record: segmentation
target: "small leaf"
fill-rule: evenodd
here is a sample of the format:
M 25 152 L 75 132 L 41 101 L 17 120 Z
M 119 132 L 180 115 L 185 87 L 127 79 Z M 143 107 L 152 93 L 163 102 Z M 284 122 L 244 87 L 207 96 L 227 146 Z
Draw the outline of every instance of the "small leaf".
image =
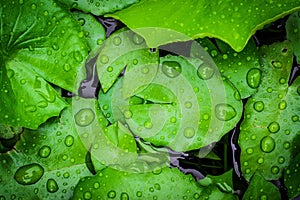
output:
M 256 173 L 255 173 L 253 177 L 252 176 L 251 181 L 247 190 L 243 197 L 243 200 L 258 199 L 269 199 L 280 200 L 281 198 L 280 192 L 279 191 L 277 187 L 271 183 L 265 180 L 260 174 Z
M 140 2 L 115 13 L 106 15 L 120 20 L 130 28 L 144 37 L 150 47 L 156 47 L 160 45 L 180 40 L 187 40 L 187 37 L 180 37 L 179 33 L 174 39 L 174 32 L 178 32 L 191 38 L 215 37 L 222 40 L 230 45 L 235 51 L 241 51 L 246 45 L 251 36 L 265 25 L 295 11 L 300 9 L 300 4 L 298 0 L 270 1 L 266 1 L 254 0 L 250 2 L 216 1 L 197 1 L 193 0 L 185 1 L 171 1 L 141 0 Z
M 246 98 L 250 96 L 256 92 L 260 82 L 261 74 L 258 53 L 254 40 L 250 40 L 246 46 L 242 51 L 238 53 L 231 49 L 229 45 L 219 40 L 216 40 L 216 46 L 207 38 L 199 40 L 200 45 L 209 52 L 221 73 L 223 77 L 224 76 L 233 83 L 238 90 L 240 94 L 242 99 Z M 194 57 L 199 57 L 199 55 L 191 55 Z
M 291 41 L 292 45 L 293 45 L 294 53 L 297 59 L 297 62 L 300 63 L 300 19 L 299 12 L 294 12 L 296 13 L 291 14 L 286 23 L 286 25 L 287 39 Z
M 275 180 L 281 177 L 282 171 L 289 163 L 291 159 L 292 145 L 294 139 L 300 127 L 299 121 L 300 111 L 298 104 L 300 97 L 299 92 L 300 78 L 296 79 L 290 87 L 288 85 L 289 75 L 291 70 L 293 57 L 290 43 L 284 42 L 275 44 L 268 46 L 263 46 L 260 50 L 260 54 L 262 67 L 262 82 L 258 88 L 258 92 L 249 99 L 245 107 L 244 119 L 240 129 L 239 144 L 241 148 L 241 166 L 244 177 L 249 180 L 254 173 L 258 172 L 267 180 Z
M 235 195 L 220 192 L 215 186 L 201 187 L 194 179 L 191 175 L 184 175 L 176 168 L 171 169 L 167 168 L 158 169 L 152 172 L 142 173 L 129 173 L 109 168 L 103 169 L 105 170 L 99 171 L 94 177 L 87 177 L 81 180 L 76 187 L 74 195 L 72 199 L 76 199 L 83 198 L 87 195 L 93 199 L 101 198 L 131 199 L 140 199 L 138 198 L 147 199 L 197 199 L 201 197 L 211 199 L 236 199 Z M 99 184 L 101 184 L 101 187 L 93 187 Z M 180 189 L 177 189 L 180 184 Z
M 93 14 L 98 16 L 118 10 L 120 10 L 138 1 L 136 0 L 108 0 L 110 1 L 104 0 L 95 0 L 91 1 L 83 0 L 58 0 L 61 2 L 67 4 L 70 8 L 75 9 L 81 10 L 85 12 L 89 12 Z

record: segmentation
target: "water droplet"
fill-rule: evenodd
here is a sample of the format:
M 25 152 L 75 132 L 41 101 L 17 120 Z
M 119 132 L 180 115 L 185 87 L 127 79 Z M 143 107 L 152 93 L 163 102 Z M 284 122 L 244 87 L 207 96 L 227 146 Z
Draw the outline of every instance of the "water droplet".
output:
M 251 155 L 253 152 L 253 148 L 249 148 L 246 150 L 247 154 Z
M 46 185 L 47 191 L 51 193 L 56 193 L 54 192 L 58 191 L 59 188 L 57 183 L 54 179 L 50 178 L 49 180 L 48 178 Z
M 261 70 L 257 68 L 253 68 L 249 70 L 247 74 L 246 81 L 247 79 L 247 84 L 252 88 L 257 88 L 259 86 L 261 78 Z
M 24 0 L 19 0 L 19 4 L 21 4 L 21 6 L 24 2 Z
M 187 138 L 191 138 L 195 135 L 195 131 L 194 128 L 190 127 L 186 127 L 188 128 L 185 128 L 184 132 L 184 136 Z
M 25 109 L 26 112 L 35 112 L 37 110 L 36 106 L 32 105 L 28 105 L 30 106 L 26 106 Z
M 181 65 L 178 62 L 174 61 L 164 61 L 162 64 L 162 70 L 165 75 L 171 78 L 174 78 L 178 76 L 182 71 Z
M 83 61 L 83 57 L 81 53 L 79 51 L 75 51 L 74 53 L 74 57 L 77 62 L 81 63 Z
M 23 86 L 27 81 L 25 79 L 21 79 L 20 82 Z
M 109 61 L 109 60 L 108 56 L 104 55 L 101 55 L 100 58 L 100 62 L 104 64 L 108 63 Z
M 70 174 L 67 172 L 66 171 L 63 175 L 64 178 L 69 178 Z
M 143 67 L 142 69 L 142 73 L 145 74 L 147 74 L 149 72 L 149 68 L 147 67 Z
M 272 61 L 271 63 L 274 68 L 282 68 L 282 63 L 279 61 Z
M 237 91 L 235 91 L 234 94 L 234 98 L 238 101 L 242 100 L 241 99 L 240 93 Z
M 215 73 L 215 69 L 211 66 L 205 63 L 204 63 L 198 67 L 197 74 L 198 75 L 200 79 L 207 80 L 213 77 L 214 73 Z
M 129 197 L 127 193 L 124 192 L 122 193 L 121 194 L 120 200 L 129 200 Z
M 264 107 L 264 103 L 262 101 L 258 101 L 256 102 L 255 102 L 253 106 L 255 110 L 259 112 L 263 111 Z
M 156 190 L 160 190 L 161 188 L 160 184 L 156 183 L 155 182 L 154 187 Z
M 153 171 L 152 172 L 153 174 L 158 175 L 162 172 L 162 168 L 160 167 L 155 167 Z
M 97 182 L 95 182 L 93 186 L 94 186 L 94 189 L 98 189 L 100 186 L 101 185 Z
M 285 162 L 285 158 L 282 156 L 281 155 L 278 159 L 278 163 L 281 164 L 283 164 Z
M 88 191 L 84 193 L 84 199 L 87 200 L 92 199 L 92 193 Z
M 188 102 L 184 102 L 186 103 L 184 104 L 187 109 L 191 108 L 192 107 L 192 103 L 190 101 L 186 101 Z
M 148 129 L 151 129 L 153 125 L 151 122 L 152 121 L 147 121 L 144 123 L 144 127 Z
M 134 65 L 138 64 L 138 60 L 136 59 L 134 59 L 133 62 Z
M 286 79 L 284 78 L 280 78 L 279 81 L 280 84 L 282 84 L 286 83 Z
M 275 143 L 274 139 L 270 136 L 265 136 L 261 141 L 260 145 L 262 150 L 263 151 L 267 153 L 271 152 L 273 151 L 275 147 Z
M 271 168 L 271 172 L 274 174 L 278 174 L 280 170 L 279 171 L 279 167 L 275 166 L 274 166 Z
M 292 117 L 292 121 L 295 122 L 299 121 L 299 117 L 297 115 L 293 115 Z
M 217 106 L 216 104 L 215 110 L 215 114 L 216 116 L 219 120 L 226 121 L 230 120 L 235 117 L 237 113 L 236 112 L 236 111 L 231 105 L 227 104 L 218 104 Z
M 287 104 L 285 100 L 282 100 L 279 104 L 278 106 L 280 110 L 284 110 L 287 106 Z
M 228 59 L 228 55 L 227 54 L 223 54 L 223 56 L 222 56 L 224 60 Z
M 128 119 L 130 119 L 132 116 L 132 112 L 128 110 L 123 113 L 125 118 Z
M 136 194 L 137 197 L 142 197 L 142 192 L 141 191 L 137 191 Z
M 170 122 L 172 123 L 176 123 L 177 119 L 176 117 L 171 117 Z
M 8 69 L 7 72 L 7 76 L 8 78 L 12 78 L 15 74 L 15 73 L 12 69 Z
M 268 93 L 270 93 L 274 90 L 270 87 L 268 87 L 267 90 Z
M 42 166 L 36 163 L 32 163 L 34 164 L 30 164 L 20 167 L 15 173 L 14 178 L 19 184 L 26 185 L 30 185 L 35 183 L 40 180 L 44 173 L 44 170 Z
M 137 34 L 133 34 L 133 38 L 132 39 L 135 44 L 139 45 L 143 43 L 144 42 L 144 38 Z
M 74 142 L 74 137 L 72 135 L 68 135 L 68 137 L 67 135 L 64 141 L 64 144 L 68 147 L 72 146 Z
M 71 70 L 71 66 L 70 65 L 66 63 L 66 65 L 65 63 L 63 67 L 64 71 L 66 71 L 67 72 Z
M 261 158 L 258 158 L 257 162 L 258 164 L 262 164 L 264 161 L 264 159 L 260 157 Z
M 217 50 L 213 50 L 210 52 L 212 57 L 216 57 L 218 54 Z
M 45 145 L 41 147 L 39 151 L 39 156 L 43 158 L 47 158 L 50 154 L 51 152 L 51 148 L 48 146 Z
M 115 198 L 116 196 L 116 192 L 113 190 L 112 190 L 108 192 L 107 197 L 111 199 Z
M 34 2 L 32 5 L 31 3 L 31 7 L 34 11 L 37 7 L 37 6 Z
M 277 133 L 280 129 L 280 125 L 276 122 L 271 122 L 268 127 L 268 130 L 272 133 Z
M 285 149 L 289 149 L 290 147 L 290 143 L 289 142 L 285 142 L 283 145 L 283 146 Z
M 95 115 L 92 109 L 88 108 L 84 108 L 82 109 L 75 114 L 75 121 L 78 126 L 87 126 L 93 122 L 95 117 Z
M 120 37 L 119 36 L 115 36 L 113 39 L 113 44 L 116 44 L 114 45 L 119 46 L 120 45 L 122 41 Z

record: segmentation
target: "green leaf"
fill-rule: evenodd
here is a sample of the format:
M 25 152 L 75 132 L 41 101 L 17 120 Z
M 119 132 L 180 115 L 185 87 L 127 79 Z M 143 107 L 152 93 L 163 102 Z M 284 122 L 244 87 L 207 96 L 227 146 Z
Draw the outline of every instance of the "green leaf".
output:
M 293 45 L 294 53 L 297 59 L 297 62 L 300 63 L 300 19 L 299 12 L 294 12 L 296 13 L 291 14 L 286 23 L 286 27 L 287 39 L 291 41 L 292 45 Z
M 19 135 L 22 131 L 22 127 L 13 127 L 5 125 L 1 125 L 0 123 L 0 139 L 10 139 L 16 136 L 17 135 Z
M 106 38 L 106 35 L 105 30 L 103 27 L 92 15 L 83 13 L 76 11 L 72 13 L 82 26 L 84 33 L 84 34 L 87 39 L 88 45 L 90 49 L 91 53 L 92 52 L 98 48 L 103 42 Z
M 250 40 L 246 46 L 242 51 L 238 53 L 231 49 L 229 45 L 217 39 L 215 45 L 207 38 L 199 40 L 199 44 L 211 55 L 218 68 L 223 76 L 224 76 L 233 83 L 240 93 L 242 99 L 246 98 L 250 96 L 256 92 L 260 82 L 261 73 L 257 48 L 255 44 L 254 40 Z M 199 55 L 192 55 L 194 57 L 199 57 Z M 197 54 L 197 51 L 192 51 L 195 53 Z
M 14 150 L 4 154 L 0 154 L 0 185 L 1 191 L 0 198 L 8 199 L 13 198 L 17 199 L 21 198 L 26 199 L 69 199 L 72 195 L 74 187 L 81 177 L 91 175 L 85 164 L 85 159 L 88 149 L 83 145 L 72 120 L 72 109 L 69 107 L 62 112 L 61 118 L 52 118 L 42 125 L 36 130 L 25 129 L 21 137 Z
M 156 76 L 152 83 L 143 91 L 138 96 L 145 99 L 146 104 L 140 104 L 130 105 L 120 109 L 124 114 L 126 122 L 129 126 L 133 133 L 158 146 L 168 146 L 177 151 L 186 151 L 200 148 L 217 141 L 237 124 L 241 116 L 242 110 L 242 104 L 240 99 L 235 99 L 235 93 L 239 92 L 226 80 L 222 80 L 221 76 L 215 71 L 215 67 L 205 64 L 208 63 L 198 59 L 189 59 L 178 56 L 167 56 L 161 59 L 159 68 Z M 162 102 L 165 100 L 172 100 L 172 102 Z M 166 93 L 162 92 L 169 91 Z
M 284 172 L 284 183 L 288 190 L 288 193 L 289 199 L 292 199 L 300 195 L 300 178 L 299 180 L 300 171 L 299 167 L 300 163 L 300 155 L 298 152 L 298 154 L 290 163 L 290 164 Z
M 243 197 L 243 200 L 258 199 L 270 199 L 279 200 L 282 198 L 281 197 L 280 193 L 277 187 L 271 183 L 265 180 L 260 174 L 256 173 L 255 173 L 253 177 L 252 176 L 251 181 L 246 192 Z
M 71 8 L 81 10 L 85 12 L 89 12 L 93 14 L 98 16 L 118 10 L 120 10 L 138 1 L 139 0 L 108 0 L 110 1 L 104 0 L 95 0 L 91 1 L 85 0 L 58 0 L 61 2 L 65 4 Z
M 125 29 L 125 31 L 120 31 L 114 34 L 106 40 L 103 44 L 98 56 L 97 63 L 97 67 L 98 75 L 102 88 L 103 92 L 106 93 L 110 88 L 116 80 L 121 72 L 126 66 L 126 69 L 131 68 L 135 68 L 134 65 L 143 66 L 152 72 L 151 68 L 154 64 L 158 64 L 158 52 L 151 52 L 145 43 L 144 39 L 140 36 L 131 31 Z M 136 87 L 132 89 L 137 89 Z M 130 83 L 133 84 L 133 82 Z
M 157 47 L 157 46 L 179 40 L 187 40 L 187 38 L 177 36 L 173 37 L 176 31 L 185 35 L 191 38 L 202 38 L 206 36 L 220 39 L 227 43 L 236 51 L 241 51 L 246 45 L 251 36 L 265 25 L 295 11 L 300 9 L 300 4 L 298 0 L 270 1 L 263 1 L 257 0 L 246 2 L 237 2 L 228 0 L 224 1 L 202 1 L 191 0 L 182 2 L 181 0 L 173 1 L 141 0 L 140 2 L 115 13 L 106 15 L 120 20 L 130 28 L 144 37 L 150 47 Z
M 1 22 L 2 26 L 0 35 L 1 39 L 0 57 L 1 61 L 0 68 L 0 80 L 1 84 L 0 93 L 1 114 L 0 119 L 0 123 L 15 126 L 22 126 L 35 129 L 50 117 L 57 116 L 60 112 L 67 104 L 51 86 L 48 82 L 52 83 L 67 90 L 76 92 L 76 72 L 82 65 L 87 53 L 87 47 L 79 24 L 73 18 L 70 13 L 65 11 L 61 8 L 53 1 L 46 1 L 42 2 L 34 0 L 16 2 L 6 1 L 0 3 Z
M 198 181 L 200 185 L 204 186 L 213 185 L 219 188 L 219 190 L 225 193 L 232 193 L 234 192 L 232 178 L 232 174 L 233 170 L 232 169 L 226 172 L 221 175 L 217 176 L 213 176 L 209 175 L 207 176 L 203 179 Z
M 194 179 L 191 175 L 185 175 L 176 168 L 171 169 L 169 168 L 163 168 L 152 172 L 142 173 L 130 173 L 116 170 L 111 168 L 107 168 L 102 171 L 98 172 L 95 176 L 83 178 L 76 187 L 73 199 L 86 198 L 88 197 L 92 199 L 102 198 L 131 199 L 197 199 L 201 197 L 212 199 L 235 199 L 235 195 L 220 192 L 217 187 L 201 187 Z M 181 189 L 177 189 L 179 185 Z M 100 187 L 94 187 L 100 185 Z
M 300 128 L 299 123 L 300 110 L 298 104 L 300 97 L 299 87 L 300 85 L 300 78 L 296 79 L 293 84 L 289 87 L 288 82 L 293 60 L 292 49 L 288 42 L 274 44 L 269 46 L 264 46 L 260 49 L 261 63 L 263 67 L 262 80 L 257 93 L 252 96 L 247 102 L 245 107 L 244 118 L 240 129 L 239 144 L 241 148 L 241 166 L 244 177 L 249 180 L 254 173 L 258 172 L 267 180 L 274 180 L 280 177 L 284 168 L 287 167 L 291 159 L 292 143 Z

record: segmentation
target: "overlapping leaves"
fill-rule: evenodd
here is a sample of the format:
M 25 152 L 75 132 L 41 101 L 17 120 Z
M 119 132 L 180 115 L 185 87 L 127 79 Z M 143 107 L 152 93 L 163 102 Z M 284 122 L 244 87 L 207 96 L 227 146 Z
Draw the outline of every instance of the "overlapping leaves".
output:
M 60 112 L 67 104 L 48 82 L 52 83 L 69 91 L 76 91 L 75 83 L 77 70 L 82 64 L 87 54 L 87 48 L 83 33 L 78 23 L 73 19 L 71 15 L 60 7 L 53 1 L 42 1 L 30 0 L 28 1 L 4 1 L 0 3 L 1 22 L 0 79 L 1 84 L 0 95 L 1 112 L 0 123 L 15 126 L 21 126 L 35 129 L 48 118 L 53 116 L 57 116 Z

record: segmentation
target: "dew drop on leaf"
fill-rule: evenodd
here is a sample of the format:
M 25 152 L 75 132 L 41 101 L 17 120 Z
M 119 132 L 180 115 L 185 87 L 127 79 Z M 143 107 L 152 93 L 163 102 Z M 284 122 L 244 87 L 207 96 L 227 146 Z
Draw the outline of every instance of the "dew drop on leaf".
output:
M 249 148 L 246 150 L 247 154 L 251 155 L 253 152 L 253 148 Z
M 281 155 L 278 159 L 278 163 L 281 164 L 283 164 L 285 162 L 285 158 L 282 156 Z
M 84 199 L 87 200 L 92 199 L 92 195 L 91 192 L 88 191 L 84 193 Z
M 213 77 L 214 73 L 215 73 L 215 69 L 211 66 L 205 63 L 204 63 L 198 67 L 197 74 L 200 79 L 207 80 Z
M 51 148 L 49 146 L 45 145 L 41 147 L 39 151 L 39 156 L 43 158 L 47 158 L 50 154 L 51 152 Z
M 271 152 L 273 151 L 275 147 L 275 143 L 274 139 L 270 136 L 264 136 L 266 137 L 262 138 L 260 145 L 261 146 L 261 150 L 267 153 Z
M 141 191 L 137 191 L 136 194 L 137 197 L 142 197 L 142 192 Z
M 36 106 L 32 105 L 28 105 L 30 106 L 26 106 L 25 109 L 26 112 L 35 112 L 37 110 Z
M 63 67 L 64 71 L 66 71 L 67 72 L 71 70 L 71 66 L 70 65 L 66 63 L 66 65 L 65 63 Z
M 31 6 L 31 7 L 34 11 L 37 7 L 37 6 L 34 2 Z
M 113 190 L 112 190 L 108 192 L 107 197 L 111 199 L 115 198 L 116 196 L 116 192 Z
M 108 63 L 109 61 L 109 59 L 107 55 L 101 55 L 100 58 L 100 62 L 104 64 Z
M 264 159 L 262 158 L 258 158 L 257 161 L 258 164 L 262 164 L 264 161 Z
M 280 125 L 276 122 L 271 122 L 268 127 L 268 130 L 272 133 L 277 133 L 280 129 Z
M 247 83 L 251 88 L 257 88 L 259 86 L 261 78 L 261 70 L 257 68 L 253 68 L 249 70 L 246 77 Z
M 74 57 L 77 62 L 79 62 L 79 63 L 83 61 L 83 57 L 81 53 L 79 51 L 75 51 L 74 53 Z
M 8 78 L 12 78 L 13 77 L 15 73 L 12 69 L 8 69 L 7 72 L 7 76 Z
M 143 43 L 144 42 L 144 38 L 137 34 L 133 34 L 133 35 L 132 39 L 135 44 L 139 45 Z
M 64 141 L 64 144 L 68 147 L 72 146 L 74 142 L 74 137 L 72 135 L 68 135 L 68 137 L 67 135 Z
M 285 149 L 289 149 L 290 147 L 290 143 L 289 142 L 285 142 L 283 145 L 283 146 Z
M 279 167 L 275 166 L 274 166 L 271 168 L 271 172 L 274 174 L 278 174 L 280 170 L 279 171 Z
M 156 190 L 160 190 L 161 188 L 160 184 L 156 183 L 155 182 L 154 187 Z
M 262 101 L 258 101 L 256 102 L 255 102 L 253 106 L 255 110 L 259 112 L 263 111 L 264 107 L 264 103 Z
M 87 126 L 93 122 L 95 117 L 95 114 L 92 109 L 88 108 L 84 108 L 82 109 L 75 114 L 75 121 L 78 126 Z
M 162 172 L 162 171 L 161 167 L 155 167 L 153 171 L 152 172 L 153 174 L 158 175 Z
M 285 100 L 282 100 L 279 104 L 278 106 L 280 110 L 284 110 L 287 106 L 287 104 Z
M 129 110 L 128 110 L 123 113 L 125 118 L 128 119 L 130 119 L 132 116 L 132 112 Z
M 236 110 L 231 105 L 227 104 L 223 104 L 225 103 L 216 105 L 215 110 L 215 114 L 218 119 L 224 121 L 228 121 L 235 117 L 236 115 Z
M 192 103 L 190 101 L 187 101 L 187 103 L 186 101 L 184 105 L 186 106 L 184 107 L 188 109 L 192 107 Z
M 114 45 L 119 46 L 120 45 L 122 41 L 120 37 L 119 36 L 115 36 L 113 39 L 113 43 Z
M 44 170 L 42 166 L 36 163 L 34 163 L 32 164 L 26 165 L 21 167 L 15 172 L 14 179 L 20 184 L 24 185 L 28 185 L 35 184 L 36 182 L 40 180 L 44 173 Z
M 187 138 L 191 138 L 195 135 L 195 131 L 194 128 L 190 127 L 186 127 L 188 128 L 185 128 L 184 132 L 184 136 Z
M 120 200 L 129 200 L 129 195 L 127 193 L 123 192 L 122 194 L 121 192 Z
M 282 68 L 282 63 L 279 61 L 272 61 L 271 63 L 274 68 Z
M 165 75 L 171 78 L 174 78 L 178 76 L 182 71 L 181 65 L 178 62 L 174 61 L 164 61 L 162 64 L 162 70 Z
M 56 193 L 54 192 L 58 191 L 59 188 L 57 183 L 54 179 L 50 178 L 49 180 L 48 178 L 46 185 L 47 191 L 51 193 Z

